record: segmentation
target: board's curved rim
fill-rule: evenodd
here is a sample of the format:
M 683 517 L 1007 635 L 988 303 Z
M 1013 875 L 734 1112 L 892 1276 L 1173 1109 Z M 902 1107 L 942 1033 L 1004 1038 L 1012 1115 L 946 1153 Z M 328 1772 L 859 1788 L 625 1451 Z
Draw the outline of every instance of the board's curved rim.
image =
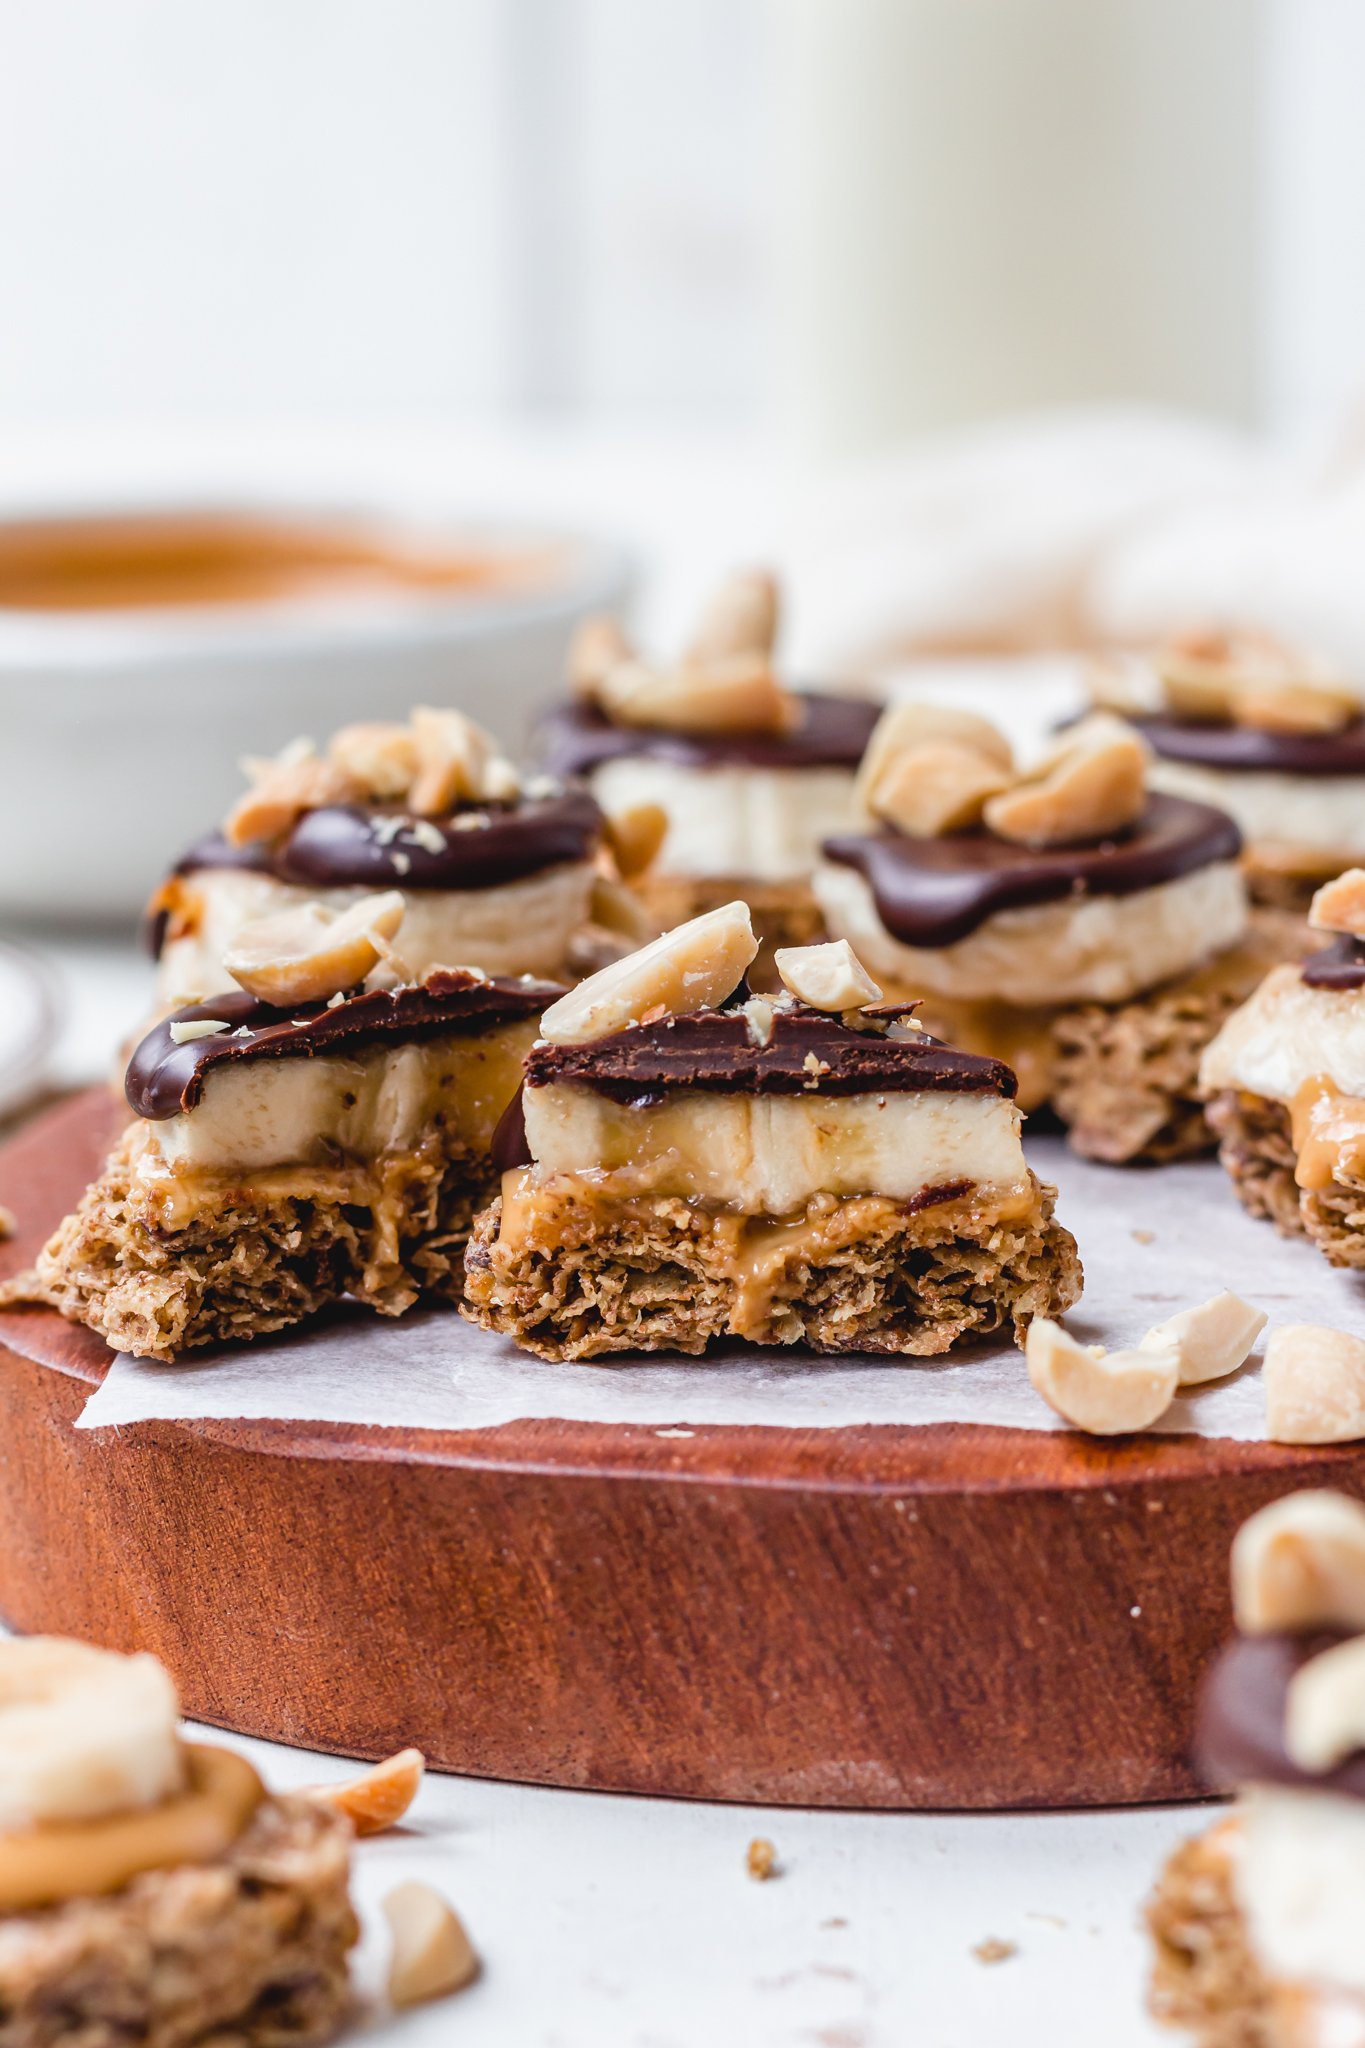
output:
M 267 1457 L 442 1465 L 460 1469 L 727 1484 L 874 1493 L 909 1485 L 928 1491 L 1020 1491 L 1139 1486 L 1234 1472 L 1244 1475 L 1282 1473 L 1358 1458 L 1358 1446 L 1293 1446 L 1169 1432 L 1105 1441 L 1069 1431 L 1037 1431 L 962 1422 L 919 1425 L 863 1424 L 827 1429 L 789 1429 L 769 1424 L 693 1424 L 690 1439 L 660 1439 L 654 1425 L 585 1423 L 558 1418 L 522 1419 L 490 1429 L 459 1431 L 307 1420 L 194 1417 L 120 1424 L 119 1431 L 167 1431 Z M 122 1107 L 107 1088 L 95 1087 L 70 1098 L 29 1123 L 0 1150 L 0 1197 L 19 1202 L 20 1229 L 0 1250 L 0 1277 L 29 1261 L 58 1218 L 24 1202 L 25 1179 L 79 1146 L 95 1164 L 123 1117 Z M 0 1309 L 0 1348 L 97 1388 L 112 1355 L 94 1332 L 67 1322 L 48 1307 Z M 855 1450 L 857 1471 L 838 1469 Z

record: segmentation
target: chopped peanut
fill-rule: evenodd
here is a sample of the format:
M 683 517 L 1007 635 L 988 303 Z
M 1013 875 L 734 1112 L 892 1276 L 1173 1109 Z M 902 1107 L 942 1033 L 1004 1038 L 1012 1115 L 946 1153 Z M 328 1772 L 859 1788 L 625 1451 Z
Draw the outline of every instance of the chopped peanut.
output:
M 1118 720 L 1100 712 L 1083 721 L 1029 778 L 985 803 L 986 825 L 1002 838 L 1036 848 L 1098 838 L 1121 829 L 1137 820 L 1145 807 L 1147 748 L 1138 735 Z
M 1199 1306 L 1183 1311 L 1150 1330 L 1142 1339 L 1139 1348 L 1159 1350 L 1175 1349 L 1179 1363 L 1179 1378 L 1182 1385 L 1197 1384 L 1227 1375 L 1242 1365 L 1267 1321 L 1267 1316 L 1227 1290 Z
M 1287 1689 L 1284 1730 L 1286 1750 L 1294 1763 L 1304 1771 L 1319 1774 L 1332 1770 L 1354 1751 L 1365 1746 L 1365 1636 L 1357 1636 L 1311 1657 L 1292 1675 Z
M 306 1795 L 347 1815 L 359 1837 L 374 1834 L 391 1827 L 406 1813 L 420 1787 L 424 1772 L 424 1757 L 419 1749 L 408 1748 L 377 1764 L 361 1776 L 336 1786 L 308 1787 Z
M 319 807 L 355 801 L 365 794 L 365 785 L 354 773 L 338 762 L 325 760 L 312 753 L 265 765 L 257 782 L 233 807 L 224 824 L 224 835 L 232 846 L 281 839 L 305 812 Z
M 307 903 L 247 923 L 238 929 L 223 956 L 225 970 L 249 993 L 278 1006 L 321 1001 L 360 982 L 388 952 L 387 943 L 401 926 L 406 905 L 400 891 L 363 898 L 340 916 L 331 917 L 316 903 Z
M 603 680 L 598 699 L 616 724 L 683 732 L 720 733 L 743 731 L 780 733 L 795 729 L 803 713 L 799 700 L 783 689 L 764 654 L 745 652 L 661 671 L 636 660 L 620 664 Z
M 1013 756 L 1008 741 L 989 721 L 972 713 L 918 701 L 907 701 L 892 705 L 884 711 L 871 735 L 861 763 L 855 785 L 855 802 L 863 811 L 869 808 L 870 792 L 881 779 L 883 769 L 899 754 L 931 743 L 950 743 L 993 763 L 1011 776 L 1013 772 Z
M 665 1013 L 682 1014 L 708 1007 L 724 999 L 739 983 L 758 951 L 746 903 L 737 901 L 691 920 L 590 977 L 547 1010 L 540 1025 L 543 1037 L 552 1043 L 585 1043 L 638 1022 L 648 1010 L 663 1004 Z
M 661 805 L 645 803 L 608 816 L 606 820 L 605 835 L 622 880 L 628 882 L 648 869 L 660 850 L 668 830 L 668 814 Z
M 825 1013 L 861 1010 L 865 1005 L 880 1001 L 883 992 L 872 980 L 846 940 L 804 947 L 778 949 L 773 959 L 784 986 L 802 1002 Z
M 775 642 L 778 617 L 778 592 L 775 578 L 766 571 L 744 571 L 730 576 L 706 607 L 695 634 L 685 650 L 685 662 L 704 664 L 729 655 L 752 652 L 770 656 Z
M 987 800 L 1012 786 L 1013 776 L 982 754 L 947 740 L 916 745 L 894 755 L 880 772 L 868 795 L 868 809 L 908 837 L 929 838 L 970 827 L 980 821 Z
M 417 742 L 410 726 L 393 723 L 356 723 L 340 729 L 329 742 L 329 757 L 356 777 L 373 799 L 382 803 L 405 797 L 418 770 Z
M 1357 867 L 1348 870 L 1329 881 L 1317 890 L 1313 897 L 1308 920 L 1313 928 L 1365 937 L 1365 869 Z
M 582 620 L 575 630 L 570 646 L 568 661 L 568 680 L 574 695 L 582 699 L 595 700 L 600 686 L 612 669 L 633 658 L 634 650 L 617 620 L 609 615 L 594 615 Z

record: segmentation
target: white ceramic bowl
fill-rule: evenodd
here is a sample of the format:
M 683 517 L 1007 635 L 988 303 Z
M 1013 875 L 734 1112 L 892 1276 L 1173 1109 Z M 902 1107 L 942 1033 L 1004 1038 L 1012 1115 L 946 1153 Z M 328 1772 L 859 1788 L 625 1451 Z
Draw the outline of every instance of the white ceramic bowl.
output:
M 628 559 L 611 546 L 563 534 L 456 527 L 330 507 L 212 508 L 227 521 L 296 521 L 431 555 L 469 550 L 513 570 L 469 587 L 350 588 L 207 603 L 92 605 L 52 609 L 20 579 L 4 589 L 6 547 L 24 523 L 0 518 L 0 916 L 86 921 L 133 915 L 180 851 L 219 820 L 242 787 L 239 757 L 272 753 L 301 733 L 322 743 L 337 726 L 359 719 L 405 718 L 414 702 L 458 706 L 519 750 L 531 712 L 559 687 L 568 638 L 583 614 L 624 604 L 632 581 Z M 139 508 L 130 518 L 203 519 L 205 507 Z

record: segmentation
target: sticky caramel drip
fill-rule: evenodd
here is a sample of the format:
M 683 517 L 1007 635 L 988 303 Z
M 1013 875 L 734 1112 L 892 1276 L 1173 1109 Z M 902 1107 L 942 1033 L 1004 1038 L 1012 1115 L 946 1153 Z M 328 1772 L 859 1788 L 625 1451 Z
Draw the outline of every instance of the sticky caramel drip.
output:
M 1327 1075 L 1313 1075 L 1301 1084 L 1290 1105 L 1292 1140 L 1297 1156 L 1295 1180 L 1300 1187 L 1317 1193 L 1330 1187 L 1334 1181 L 1365 1181 L 1365 1100 L 1345 1094 Z

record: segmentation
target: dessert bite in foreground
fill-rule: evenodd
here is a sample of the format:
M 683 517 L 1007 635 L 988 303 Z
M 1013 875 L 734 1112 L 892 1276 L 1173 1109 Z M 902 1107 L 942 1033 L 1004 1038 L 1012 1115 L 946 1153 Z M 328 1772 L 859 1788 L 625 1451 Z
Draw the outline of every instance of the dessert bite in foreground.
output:
M 0 1644 L 0 2038 L 18 2048 L 106 2048 L 133 2040 L 148 2048 L 189 2048 L 198 2043 L 309 2046 L 332 2038 L 352 2005 L 347 1958 L 360 1933 L 348 1894 L 351 1826 L 343 1814 L 319 1799 L 268 1793 L 248 1761 L 230 1750 L 182 1742 L 175 1689 L 165 1669 L 150 1655 L 122 1656 L 61 1639 L 40 1637 Z
M 1210 1123 L 1220 1136 L 1220 1158 L 1243 1204 L 1252 1214 L 1270 1218 L 1283 1235 L 1306 1233 L 1335 1266 L 1365 1266 L 1365 870 L 1354 868 L 1317 891 L 1309 919 L 1318 930 L 1337 934 L 1335 941 L 1300 966 L 1278 966 L 1224 1025 L 1203 1056 L 1200 1077 Z
M 471 966 L 493 975 L 536 974 L 573 979 L 638 945 L 657 930 L 621 883 L 603 836 L 603 816 L 589 795 L 541 776 L 525 786 L 489 736 L 457 711 L 418 708 L 408 724 L 355 725 L 337 732 L 323 756 L 299 740 L 273 760 L 247 762 L 253 783 L 222 825 L 187 851 L 148 906 L 148 941 L 158 962 L 157 996 L 164 1006 L 196 1002 L 233 985 L 224 958 L 241 925 L 312 902 L 337 915 L 378 894 L 400 893 L 404 903 L 401 955 L 384 963 L 380 981 L 419 981 L 435 966 Z
M 1327 663 L 1259 632 L 1187 634 L 1162 648 L 1149 663 L 1136 656 L 1095 665 L 1091 692 L 1097 704 L 1122 713 L 1140 730 L 1155 756 L 1148 775 L 1152 788 L 1218 807 L 1234 818 L 1244 838 L 1243 868 L 1253 901 L 1303 913 L 1315 888 L 1365 857 L 1365 719 L 1359 690 Z
M 808 943 L 824 933 L 809 883 L 823 837 L 846 828 L 851 819 L 855 772 L 877 718 L 877 707 L 857 698 L 787 690 L 772 668 L 778 597 L 770 577 L 738 575 L 722 589 L 678 665 L 664 669 L 641 661 L 612 620 L 593 620 L 581 628 L 571 661 L 572 702 L 549 713 L 537 731 L 538 752 L 550 774 L 585 777 L 609 817 L 630 818 L 655 808 L 666 828 L 654 865 L 634 886 L 660 924 L 670 927 L 738 897 L 748 903 L 761 949 L 753 980 L 776 986 L 770 963 L 773 948 Z
M 783 993 L 751 997 L 743 976 L 758 950 L 745 904 L 736 902 L 702 916 L 585 983 L 548 1011 L 527 1062 L 517 1129 L 507 1129 L 502 1196 L 477 1218 L 466 1256 L 466 1316 L 548 1359 L 585 1359 L 624 1349 L 701 1353 L 713 1337 L 912 1357 L 940 1355 L 962 1337 L 1024 1331 L 1033 1315 L 1055 1315 L 1078 1299 L 1082 1280 L 1073 1237 L 1052 1218 L 1055 1190 L 1040 1183 L 1023 1160 L 1012 1073 L 999 1062 L 953 1051 L 916 1029 L 909 1004 L 878 1005 L 879 991 L 844 944 L 778 951 Z
M 380 898 L 332 922 L 295 912 L 265 921 L 238 937 L 234 971 L 248 985 L 163 1019 L 137 1047 L 124 1086 L 135 1116 L 94 1184 L 44 1248 L 34 1272 L 7 1284 L 4 1300 L 45 1301 L 103 1334 L 115 1348 L 162 1360 L 217 1339 L 248 1339 L 286 1326 L 346 1293 L 387 1315 L 399 1315 L 420 1293 L 458 1294 L 463 1246 L 473 1213 L 497 1184 L 489 1143 L 514 1092 L 543 1007 L 563 991 L 555 984 L 484 977 L 468 969 L 435 970 L 421 982 L 365 992 L 359 983 L 384 942 L 380 931 L 358 929 L 361 915 L 401 922 L 401 900 Z
M 1303 1492 L 1287 1496 L 1252 1517 L 1239 1531 L 1232 1550 L 1233 1605 L 1240 1634 L 1205 1679 L 1198 1720 L 1195 1760 L 1211 1787 L 1239 1793 L 1233 1810 L 1170 1857 L 1146 1912 L 1157 1953 L 1150 1998 L 1155 2017 L 1190 2031 L 1204 2048 L 1359 2048 L 1365 2041 L 1365 1634 L 1365 1509 L 1339 1493 Z
M 1147 749 L 1129 727 L 1104 714 L 1079 724 L 1026 778 L 1016 773 L 1007 742 L 989 723 L 965 712 L 906 702 L 885 713 L 860 772 L 859 794 L 875 830 L 828 840 L 813 883 L 831 933 L 847 939 L 893 994 L 922 997 L 925 1024 L 954 1045 L 1003 1058 L 1016 1069 L 1025 1110 L 1050 1102 L 1068 1126 L 1073 1150 L 1112 1163 L 1167 1160 L 1199 1152 L 1213 1143 L 1195 1088 L 1199 1054 L 1227 1015 L 1284 953 L 1283 944 L 1250 930 L 1236 825 L 1217 809 L 1146 789 Z

